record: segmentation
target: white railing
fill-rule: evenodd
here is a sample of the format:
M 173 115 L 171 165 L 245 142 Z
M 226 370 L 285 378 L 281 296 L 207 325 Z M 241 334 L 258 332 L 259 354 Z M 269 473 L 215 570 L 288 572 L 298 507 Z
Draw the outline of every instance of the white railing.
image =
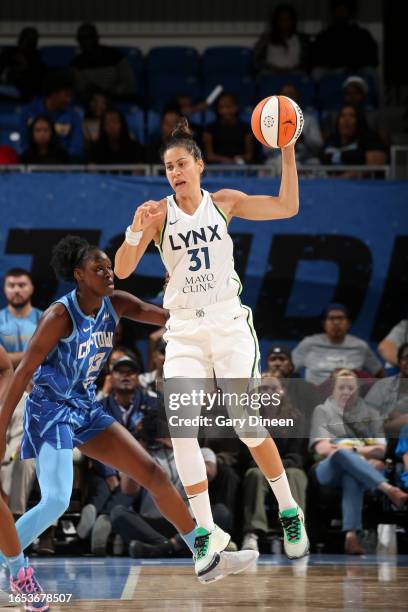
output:
M 108 174 L 118 174 L 136 176 L 165 176 L 164 168 L 162 164 L 153 165 L 145 164 L 110 165 L 80 164 L 50 165 L 23 165 L 0 165 L 0 173 L 9 173 L 13 172 L 28 173 L 58 172 L 65 173 L 85 173 Z M 386 165 L 340 166 L 312 165 L 308 166 L 298 166 L 298 173 L 301 178 L 346 178 L 351 179 L 356 178 L 373 179 L 408 178 L 408 147 L 393 147 L 399 150 L 394 155 L 398 155 L 399 151 L 404 151 L 405 157 L 405 176 L 396 176 L 395 167 Z M 219 164 L 215 165 L 207 165 L 205 171 L 206 176 L 214 177 L 219 176 L 242 177 L 275 178 L 280 176 L 280 169 L 273 165 L 258 165 Z

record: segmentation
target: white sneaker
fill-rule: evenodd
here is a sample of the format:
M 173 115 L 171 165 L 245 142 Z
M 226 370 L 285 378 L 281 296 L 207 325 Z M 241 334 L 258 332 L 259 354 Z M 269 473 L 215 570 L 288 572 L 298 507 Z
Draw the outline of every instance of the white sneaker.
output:
M 220 560 L 218 564 L 213 569 L 209 571 L 203 576 L 199 577 L 200 582 L 207 584 L 214 582 L 232 574 L 237 574 L 255 565 L 260 553 L 252 550 L 242 550 L 237 552 L 229 552 L 223 551 L 219 554 Z
M 258 544 L 258 537 L 255 533 L 251 532 L 249 532 L 245 534 L 245 535 L 242 543 L 241 550 L 248 550 L 259 551 Z
M 279 518 L 283 528 L 284 536 L 284 547 L 285 553 L 289 559 L 298 559 L 308 554 L 309 550 L 309 543 L 304 524 L 304 514 L 299 506 L 279 512 Z
M 97 516 L 97 512 L 96 507 L 92 504 L 88 504 L 83 507 L 81 513 L 80 520 L 77 526 L 76 530 L 77 534 L 80 539 L 85 539 L 89 534 L 95 523 Z
M 106 515 L 99 515 L 92 529 L 91 540 L 91 550 L 93 554 L 98 555 L 106 555 L 106 553 L 109 536 L 112 530 L 112 526 L 108 516 Z
M 207 573 L 212 571 L 220 562 L 220 553 L 228 546 L 230 539 L 230 535 L 222 530 L 216 525 L 212 533 L 201 527 L 195 529 L 195 548 L 194 558 L 195 566 L 195 573 L 201 581 Z

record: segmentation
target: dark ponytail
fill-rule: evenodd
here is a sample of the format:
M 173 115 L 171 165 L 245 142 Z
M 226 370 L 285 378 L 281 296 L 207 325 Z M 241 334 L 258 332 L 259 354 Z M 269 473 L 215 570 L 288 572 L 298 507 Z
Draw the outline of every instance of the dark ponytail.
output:
M 182 147 L 193 156 L 195 160 L 202 160 L 203 156 L 200 148 L 195 141 L 187 119 L 185 117 L 181 117 L 175 128 L 173 130 L 169 142 L 163 146 L 160 153 L 163 161 L 165 153 L 170 149 L 176 147 Z
M 98 246 L 90 245 L 86 239 L 73 235 L 67 235 L 54 246 L 50 263 L 57 277 L 66 281 L 74 281 L 74 269 L 81 266 L 86 259 L 94 252 L 99 250 Z

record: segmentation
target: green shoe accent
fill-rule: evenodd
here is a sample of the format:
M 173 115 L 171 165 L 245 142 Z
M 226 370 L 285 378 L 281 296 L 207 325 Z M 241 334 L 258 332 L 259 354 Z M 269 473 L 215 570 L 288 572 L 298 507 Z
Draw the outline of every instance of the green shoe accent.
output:
M 279 514 L 279 516 L 284 532 L 284 536 L 288 543 L 295 544 L 301 540 L 302 526 L 301 520 L 298 512 L 298 508 L 296 507 L 281 511 Z
M 195 540 L 194 547 L 196 551 L 194 555 L 195 562 L 201 559 L 207 554 L 209 545 L 209 540 L 210 532 L 203 528 L 198 526 L 195 530 L 196 539 Z

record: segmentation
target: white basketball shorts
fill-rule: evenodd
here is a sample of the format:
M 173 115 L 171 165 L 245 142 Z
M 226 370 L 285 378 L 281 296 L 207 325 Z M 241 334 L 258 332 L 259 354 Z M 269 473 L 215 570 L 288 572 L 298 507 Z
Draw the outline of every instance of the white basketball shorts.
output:
M 172 310 L 166 325 L 166 331 L 163 337 L 167 344 L 164 367 L 164 378 L 183 377 L 196 378 L 213 378 L 214 373 L 217 379 L 240 378 L 255 378 L 259 376 L 259 346 L 253 323 L 251 308 L 242 305 L 240 299 L 237 297 L 232 299 L 201 308 Z

